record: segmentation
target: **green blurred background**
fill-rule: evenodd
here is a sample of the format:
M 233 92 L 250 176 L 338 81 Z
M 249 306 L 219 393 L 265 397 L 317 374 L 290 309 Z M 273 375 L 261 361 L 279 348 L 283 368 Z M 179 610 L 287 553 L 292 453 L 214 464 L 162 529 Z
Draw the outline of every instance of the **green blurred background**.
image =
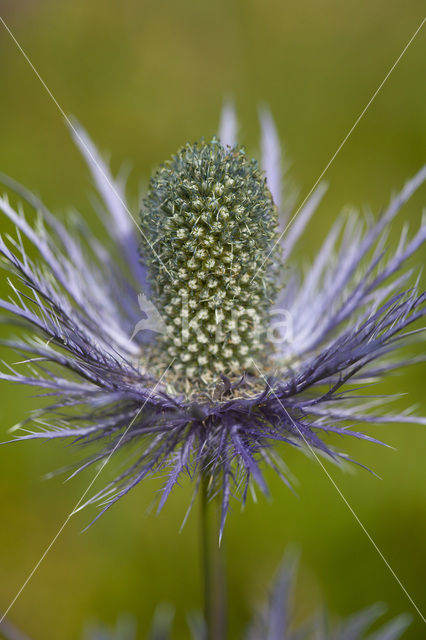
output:
M 258 148 L 257 106 L 269 103 L 291 164 L 290 175 L 304 197 L 423 18 L 424 5 L 421 1 L 257 0 L 121 0 L 30 1 L 2 0 L 0 12 L 66 113 L 75 114 L 101 148 L 110 152 L 115 171 L 127 160 L 133 165 L 129 186 L 135 202 L 139 187 L 155 167 L 185 142 L 215 133 L 224 96 L 234 96 L 240 120 L 240 140 L 255 154 Z M 181 535 L 178 531 L 191 493 L 188 483 L 176 491 L 159 517 L 148 512 L 159 483 L 148 479 L 86 533 L 79 533 L 95 513 L 86 511 L 73 518 L 13 608 L 10 618 L 36 640 L 76 640 L 88 618 L 112 623 L 121 612 L 136 613 L 143 638 L 157 602 L 167 601 L 176 604 L 176 638 L 187 638 L 185 611 L 201 607 L 196 508 Z M 312 611 L 322 598 L 334 612 L 342 616 L 376 601 L 387 602 L 390 615 L 412 610 L 414 621 L 405 638 L 424 639 L 424 627 L 401 589 L 317 463 L 295 451 L 283 450 L 284 458 L 299 481 L 297 498 L 270 475 L 272 500 L 249 501 L 243 513 L 234 501 L 226 532 L 226 549 L 229 559 L 230 637 L 238 638 L 255 604 L 262 600 L 287 543 L 296 541 L 302 548 L 302 565 L 297 588 L 299 615 Z M 328 228 L 346 203 L 360 208 L 369 203 L 376 214 L 424 161 L 426 125 L 425 112 L 426 33 L 422 30 L 327 173 L 330 188 L 300 247 L 298 259 L 311 258 Z M 419 607 L 425 604 L 426 535 L 425 436 L 421 426 L 393 425 L 368 430 L 395 447 L 396 451 L 358 442 L 345 442 L 350 454 L 376 470 L 381 480 L 361 470 L 346 474 L 331 468 L 332 476 Z M 61 217 L 75 207 L 93 221 L 88 174 L 57 109 L 11 39 L 0 24 L 0 169 L 29 186 Z M 28 443 L 0 448 L 0 610 L 5 608 L 92 478 L 91 472 L 64 485 L 62 476 L 46 481 L 43 474 L 75 460 L 72 449 L 59 444 Z M 7 429 L 39 402 L 24 389 L 2 384 L 0 439 L 8 438 Z M 387 382 L 386 391 L 405 393 L 400 408 L 423 400 L 425 368 L 416 367 Z M 399 219 L 415 228 L 420 221 L 424 190 L 405 207 Z M 9 293 L 4 277 L 0 287 L 3 297 Z

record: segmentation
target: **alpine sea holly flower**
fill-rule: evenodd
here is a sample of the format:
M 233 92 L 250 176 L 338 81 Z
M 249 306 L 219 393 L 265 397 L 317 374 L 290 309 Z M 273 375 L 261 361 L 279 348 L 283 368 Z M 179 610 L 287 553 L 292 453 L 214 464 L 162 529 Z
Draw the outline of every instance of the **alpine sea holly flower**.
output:
M 262 114 L 262 169 L 235 144 L 234 118 L 225 120 L 219 139 L 185 146 L 153 176 L 141 210 L 139 225 L 129 213 L 122 184 L 114 180 L 89 138 L 81 129 L 74 129 L 75 139 L 91 169 L 104 204 L 103 219 L 108 240 L 100 242 L 77 216 L 66 229 L 38 199 L 8 179 L 4 181 L 37 213 L 35 226 L 30 224 L 21 207 L 16 211 L 5 195 L 0 201 L 0 208 L 18 229 L 18 238 L 0 241 L 5 266 L 17 276 L 13 301 L 1 301 L 1 307 L 26 329 L 22 338 L 6 342 L 31 365 L 27 372 L 14 367 L 1 374 L 2 379 L 41 388 L 54 402 L 21 423 L 22 438 L 65 438 L 97 450 L 81 461 L 77 471 L 99 462 L 107 462 L 117 448 L 128 450 L 130 460 L 125 470 L 88 502 L 102 500 L 104 511 L 149 474 L 167 471 L 160 509 L 182 474 L 205 479 L 209 494 L 222 494 L 222 529 L 232 492 L 242 484 L 244 501 L 251 480 L 267 491 L 261 467 L 268 465 L 288 482 L 273 443 L 281 442 L 320 452 L 338 463 L 349 458 L 322 437 L 331 433 L 377 441 L 358 430 L 349 429 L 349 424 L 421 420 L 408 414 L 396 415 L 383 411 L 383 399 L 373 401 L 353 392 L 354 385 L 378 379 L 406 362 L 393 358 L 396 348 L 418 332 L 411 326 L 425 314 L 425 294 L 407 284 L 412 273 L 404 265 L 425 239 L 425 225 L 408 241 L 406 227 L 396 250 L 390 254 L 384 248 L 391 220 L 426 178 L 426 167 L 407 183 L 376 222 L 366 224 L 353 214 L 337 220 L 308 271 L 301 271 L 289 258 L 325 190 L 319 185 L 282 238 L 278 230 L 278 213 L 282 214 L 280 151 L 270 115 Z M 280 309 L 293 327 L 274 321 Z M 33 258 L 26 252 L 27 241 L 39 255 Z M 141 321 L 139 304 L 146 313 Z
M 247 640 L 374 640 L 399 640 L 411 622 L 411 616 L 403 613 L 383 624 L 371 634 L 371 629 L 385 612 L 387 608 L 380 604 L 375 604 L 338 621 L 333 620 L 326 607 L 321 609 L 321 614 L 312 615 L 301 622 L 295 620 L 293 601 L 297 564 L 294 557 L 286 556 L 282 562 L 271 589 L 267 603 L 257 611 L 243 636 Z M 118 622 L 114 631 L 98 628 L 87 634 L 87 640 L 137 640 L 136 622 L 129 619 L 124 618 Z M 170 606 L 164 605 L 157 608 L 148 638 L 167 640 L 173 638 L 173 610 Z M 202 620 L 192 615 L 188 620 L 192 640 L 205 640 Z
M 372 636 L 369 632 L 386 610 L 382 604 L 374 604 L 337 622 L 333 620 L 326 608 L 321 608 L 321 615 L 312 615 L 301 622 L 295 619 L 293 601 L 293 595 L 296 576 L 296 565 L 295 558 L 286 556 L 280 567 L 271 589 L 267 603 L 256 612 L 251 623 L 242 637 L 249 640 L 374 640 L 399 640 L 412 620 L 408 614 L 402 614 L 381 625 Z M 119 618 L 113 629 L 99 624 L 87 626 L 82 640 L 137 640 L 140 636 L 136 619 L 127 615 Z M 174 607 L 164 604 L 156 607 L 147 640 L 171 640 L 173 636 Z M 205 633 L 202 615 L 193 612 L 187 617 L 191 640 L 205 640 Z M 9 624 L 2 623 L 0 629 L 6 640 L 16 640 L 25 636 Z
M 247 633 L 246 640 L 308 640 L 374 640 L 397 640 L 401 637 L 411 621 L 410 616 L 401 614 L 375 631 L 372 636 L 369 632 L 371 627 L 384 612 L 385 608 L 381 604 L 376 604 L 362 610 L 344 619 L 337 623 L 331 624 L 327 610 L 322 611 L 321 615 L 316 615 L 301 624 L 294 621 L 292 595 L 295 579 L 295 572 L 296 566 L 294 558 L 285 558 L 282 564 L 272 587 L 268 603 L 258 614 L 255 618 Z

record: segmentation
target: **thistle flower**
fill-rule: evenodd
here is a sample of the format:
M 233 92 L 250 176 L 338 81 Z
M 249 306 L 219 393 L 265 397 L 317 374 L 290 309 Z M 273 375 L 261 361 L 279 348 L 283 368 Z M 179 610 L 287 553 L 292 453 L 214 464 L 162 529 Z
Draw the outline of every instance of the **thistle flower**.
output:
M 294 616 L 293 595 L 297 565 L 295 555 L 287 554 L 282 562 L 271 589 L 267 603 L 257 611 L 243 636 L 247 640 L 399 640 L 412 620 L 408 614 L 401 614 L 384 624 L 371 635 L 369 630 L 387 610 L 382 604 L 375 604 L 341 620 L 331 622 L 331 616 L 324 607 L 319 614 L 312 615 L 302 622 L 296 621 Z M 113 628 L 98 624 L 88 626 L 82 640 L 137 640 L 140 636 L 137 631 L 136 619 L 130 616 L 121 616 Z M 172 640 L 174 611 L 173 606 L 164 604 L 156 608 L 147 640 Z M 193 613 L 187 618 L 192 640 L 205 640 L 205 631 L 202 617 Z M 9 624 L 0 626 L 6 640 L 20 640 L 25 637 Z M 26 635 L 24 640 L 30 640 Z
M 372 635 L 369 632 L 372 626 L 385 614 L 386 607 L 379 603 L 365 608 L 343 619 L 330 621 L 332 618 L 326 608 L 322 608 L 319 614 L 312 615 L 302 622 L 296 622 L 293 610 L 293 595 L 297 564 L 294 557 L 287 555 L 282 562 L 271 589 L 267 603 L 255 614 L 243 637 L 247 640 L 395 640 L 401 638 L 411 621 L 411 616 L 403 613 L 377 628 Z M 136 622 L 130 618 L 120 620 L 112 631 L 100 627 L 92 629 L 83 640 L 93 640 L 137 640 Z M 148 640 L 171 640 L 173 636 L 173 609 L 164 605 L 157 608 L 148 638 Z M 202 622 L 193 615 L 188 620 L 192 640 L 206 640 Z
M 70 439 L 79 446 L 92 444 L 97 450 L 80 461 L 76 473 L 95 463 L 106 462 L 117 449 L 128 451 L 130 461 L 124 471 L 87 502 L 101 501 L 102 509 L 97 517 L 151 473 L 167 472 L 159 509 L 184 473 L 195 479 L 197 489 L 201 475 L 207 480 L 209 495 L 222 495 L 222 531 L 232 493 L 242 485 L 244 501 L 252 479 L 266 493 L 263 466 L 270 466 L 288 483 L 285 469 L 273 445 L 280 442 L 321 453 L 338 464 L 350 458 L 323 439 L 328 434 L 348 435 L 378 443 L 349 424 L 422 421 L 407 413 L 396 415 L 383 410 L 384 399 L 372 401 L 354 392 L 354 386 L 376 380 L 407 362 L 394 357 L 395 349 L 417 332 L 410 326 L 425 314 L 425 294 L 406 284 L 413 273 L 404 265 L 425 239 L 425 225 L 408 241 L 405 227 L 395 252 L 384 252 L 389 224 L 426 177 L 426 167 L 407 183 L 376 222 L 365 223 L 354 214 L 337 219 L 308 271 L 301 271 L 290 259 L 293 249 L 323 195 L 324 187 L 318 186 L 282 239 L 277 229 L 278 213 L 282 213 L 279 147 L 270 116 L 262 114 L 263 171 L 234 143 L 232 123 L 226 120 L 220 139 L 185 146 L 158 170 L 143 201 L 139 226 L 130 217 L 122 182 L 115 181 L 87 135 L 80 128 L 74 130 L 76 142 L 85 156 L 104 204 L 102 216 L 108 239 L 101 244 L 78 215 L 71 218 L 69 228 L 58 221 L 39 200 L 11 181 L 4 179 L 38 215 L 32 226 L 21 208 L 15 209 L 5 195 L 0 201 L 0 209 L 18 229 L 18 238 L 0 241 L 5 266 L 17 276 L 13 301 L 1 301 L 0 306 L 25 329 L 24 337 L 7 341 L 8 347 L 26 356 L 29 372 L 10 367 L 0 378 L 44 390 L 45 396 L 56 400 L 19 425 L 25 431 L 18 439 Z M 286 323 L 273 322 L 280 313 L 293 325 L 290 334 Z M 39 257 L 30 257 L 24 242 L 28 240 Z M 141 320 L 138 300 L 147 317 Z
M 401 614 L 377 630 L 372 635 L 368 633 L 371 627 L 383 614 L 386 609 L 383 605 L 376 604 L 366 608 L 334 624 L 330 623 L 330 617 L 327 611 L 323 610 L 320 615 L 315 615 L 303 623 L 295 624 L 293 613 L 292 593 L 294 588 L 296 564 L 295 558 L 290 555 L 284 558 L 273 585 L 268 602 L 257 615 L 248 630 L 246 640 L 312 640 L 377 640 L 398 640 L 412 621 L 409 615 Z

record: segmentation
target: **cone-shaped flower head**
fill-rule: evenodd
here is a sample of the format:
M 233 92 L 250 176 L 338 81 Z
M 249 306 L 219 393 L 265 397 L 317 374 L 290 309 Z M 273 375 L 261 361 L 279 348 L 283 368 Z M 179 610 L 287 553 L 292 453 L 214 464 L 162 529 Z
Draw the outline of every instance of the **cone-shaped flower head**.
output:
M 255 160 L 249 160 L 242 149 L 224 147 L 214 139 L 210 142 L 185 146 L 153 176 L 141 215 L 141 223 L 145 241 L 143 251 L 149 270 L 155 304 L 163 319 L 166 330 L 157 344 L 153 363 L 160 375 L 172 360 L 170 371 L 174 376 L 176 386 L 192 390 L 207 388 L 222 374 L 231 377 L 253 369 L 254 358 L 264 370 L 269 349 L 264 339 L 269 313 L 277 288 L 273 268 L 277 242 L 277 212 L 263 174 Z

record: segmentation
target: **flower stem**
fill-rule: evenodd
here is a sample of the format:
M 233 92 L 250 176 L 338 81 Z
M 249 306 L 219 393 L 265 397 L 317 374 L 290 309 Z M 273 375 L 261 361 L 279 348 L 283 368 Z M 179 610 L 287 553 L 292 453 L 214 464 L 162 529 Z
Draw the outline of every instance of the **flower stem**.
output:
M 212 606 L 211 563 L 211 546 L 209 526 L 209 510 L 207 490 L 208 479 L 204 474 L 201 479 L 201 511 L 200 518 L 201 550 L 202 573 L 203 579 L 204 615 L 206 630 L 206 640 L 213 640 L 212 627 Z
M 201 554 L 204 606 L 204 615 L 206 627 L 205 640 L 224 640 L 226 636 L 226 613 L 224 579 L 224 558 L 218 543 L 218 526 L 216 508 L 208 501 L 208 476 L 202 475 L 200 491 L 201 495 L 200 531 L 201 543 Z

